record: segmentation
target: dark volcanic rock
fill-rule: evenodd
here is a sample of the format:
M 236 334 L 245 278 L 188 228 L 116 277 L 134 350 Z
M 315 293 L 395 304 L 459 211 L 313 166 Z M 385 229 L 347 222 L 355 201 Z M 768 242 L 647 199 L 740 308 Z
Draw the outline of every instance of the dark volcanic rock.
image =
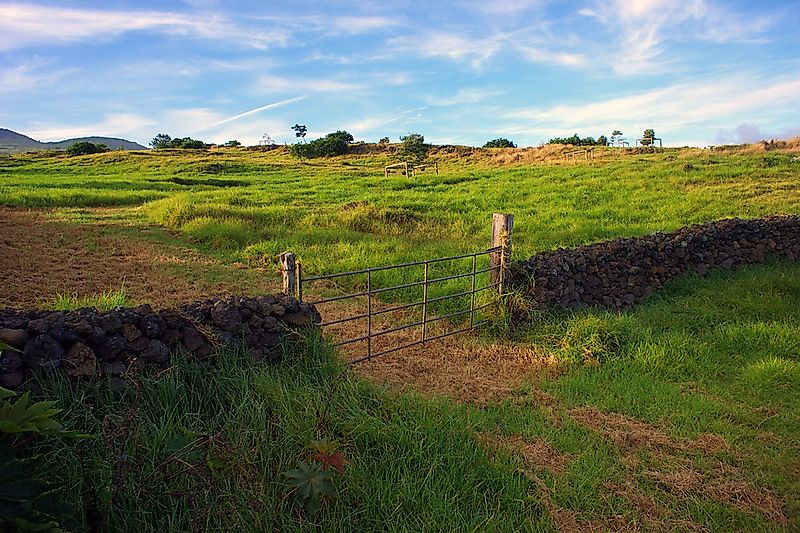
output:
M 0 340 L 22 351 L 5 350 L 0 358 L 0 385 L 19 390 L 30 388 L 33 382 L 29 378 L 37 371 L 51 372 L 59 369 L 72 378 L 88 377 L 99 374 L 118 380 L 120 376 L 128 376 L 144 369 L 146 365 L 157 365 L 162 368 L 170 363 L 171 350 L 184 348 L 200 365 L 214 355 L 217 342 L 243 342 L 255 355 L 257 359 L 270 363 L 277 360 L 276 351 L 288 326 L 312 326 L 320 321 L 319 314 L 313 306 L 305 305 L 285 296 L 267 296 L 252 298 L 211 299 L 197 302 L 175 309 L 155 311 L 147 304 L 134 308 L 117 308 L 108 312 L 100 312 L 91 308 L 68 312 L 0 309 Z
M 539 253 L 524 262 L 513 263 L 510 268 L 510 286 L 525 293 L 541 307 L 556 305 L 571 308 L 586 305 L 615 308 L 625 307 L 641 301 L 672 278 L 689 273 L 704 275 L 711 269 L 718 268 L 728 269 L 743 265 L 763 262 L 768 255 L 793 260 L 800 258 L 800 216 L 783 216 L 749 220 L 728 219 L 682 228 L 672 233 L 657 233 L 637 238 L 617 239 L 571 249 L 562 249 Z

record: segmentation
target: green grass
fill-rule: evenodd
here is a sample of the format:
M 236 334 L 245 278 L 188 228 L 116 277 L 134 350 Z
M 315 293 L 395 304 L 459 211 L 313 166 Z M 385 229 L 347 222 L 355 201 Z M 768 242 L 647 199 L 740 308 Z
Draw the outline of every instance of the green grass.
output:
M 303 354 L 300 362 L 267 369 L 249 362 L 245 354 L 225 352 L 216 367 L 199 369 L 183 360 L 161 376 L 139 376 L 138 385 L 117 396 L 102 384 L 43 383 L 45 393 L 60 400 L 69 427 L 97 435 L 90 443 L 49 442 L 41 473 L 61 486 L 72 505 L 74 526 L 161 530 L 518 530 L 547 531 L 555 528 L 553 510 L 575 513 L 579 526 L 614 529 L 615 519 L 663 530 L 686 528 L 687 520 L 715 531 L 800 530 L 800 404 L 800 265 L 772 261 L 761 266 L 676 280 L 642 305 L 621 313 L 590 309 L 542 314 L 522 328 L 489 330 L 554 356 L 562 373 L 537 375 L 505 400 L 487 405 L 467 405 L 384 390 L 350 375 L 337 379 L 341 370 L 329 348 L 315 341 L 291 349 Z M 74 158 L 23 155 L 0 159 L 0 205 L 57 208 L 55 215 L 81 224 L 122 224 L 131 233 L 157 225 L 214 258 L 274 268 L 275 254 L 290 248 L 300 255 L 307 275 L 477 251 L 488 244 L 491 211 L 515 213 L 515 256 L 617 236 L 632 236 L 730 216 L 753 217 L 776 213 L 800 214 L 800 163 L 788 153 L 755 154 L 668 150 L 660 154 L 613 156 L 593 166 L 571 165 L 493 166 L 487 158 L 440 158 L 441 175 L 384 178 L 381 169 L 390 157 L 377 155 L 298 162 L 279 150 L 264 154 L 236 150 L 215 152 L 116 153 Z M 335 439 L 351 465 L 336 482 L 340 494 L 311 519 L 290 504 L 281 474 L 309 457 L 308 442 L 321 438 Z M 625 447 L 580 422 L 575 410 L 585 407 L 626 416 L 680 444 L 708 432 L 723 438 L 730 448 L 706 452 L 687 447 Z M 568 460 L 562 473 L 530 466 L 518 452 L 494 451 L 480 442 L 480 435 L 543 441 Z M 785 524 L 749 506 L 733 488 L 746 487 L 781 500 Z M 653 476 L 680 468 L 707 477 L 701 486 L 677 491 Z M 419 268 L 376 275 L 377 286 L 417 280 Z M 648 517 L 629 495 L 643 496 L 660 509 L 656 525 L 641 521 Z M 722 482 L 733 493 L 729 500 L 701 490 Z M 447 275 L 465 266 L 443 264 L 430 276 Z M 431 297 L 459 290 L 454 282 L 431 290 Z M 353 279 L 340 288 L 358 288 L 365 280 Z M 410 299 L 412 292 L 399 292 L 386 299 Z M 65 309 L 83 305 L 67 296 Z M 613 487 L 628 486 L 627 496 Z
M 244 353 L 223 352 L 214 368 L 200 368 L 182 359 L 165 374 L 138 377 L 138 385 L 117 396 L 103 382 L 76 388 L 57 380 L 44 381 L 45 394 L 59 399 L 67 427 L 96 435 L 88 442 L 56 441 L 41 449 L 48 458 L 40 472 L 63 487 L 75 526 L 145 531 L 294 529 L 419 531 L 424 530 L 551 531 L 555 526 L 544 502 L 577 513 L 581 523 L 608 524 L 615 517 L 642 523 L 641 510 L 607 486 L 631 482 L 634 492 L 646 495 L 662 507 L 660 527 L 672 530 L 688 519 L 713 531 L 774 530 L 781 525 L 755 509 L 743 510 L 699 492 L 676 493 L 646 475 L 649 471 L 670 471 L 676 464 L 708 475 L 721 470 L 731 483 L 744 483 L 782 499 L 789 529 L 800 527 L 800 496 L 797 492 L 800 428 L 798 361 L 800 357 L 800 265 L 776 264 L 716 274 L 707 280 L 687 279 L 672 284 L 662 296 L 624 315 L 590 310 L 545 317 L 517 334 L 519 339 L 555 352 L 570 366 L 559 378 L 535 378 L 502 402 L 481 406 L 393 393 L 343 372 L 329 348 L 313 338 L 286 348 L 290 361 L 273 368 L 252 364 Z M 308 443 L 321 438 L 337 441 L 350 466 L 335 481 L 339 495 L 310 518 L 289 500 L 282 474 L 309 458 Z M 578 422 L 570 410 L 587 406 L 641 420 L 678 442 L 709 432 L 723 437 L 732 448 L 707 454 L 690 449 L 624 449 Z M 565 470 L 558 474 L 528 465 L 519 454 L 481 445 L 479 435 L 543 440 L 568 459 Z M 551 393 L 556 403 L 543 405 L 535 389 Z M 600 364 L 583 364 L 587 350 Z M 623 459 L 633 456 L 639 462 L 630 470 Z M 540 483 L 530 482 L 524 471 L 539 477 Z
M 259 266 L 274 265 L 276 253 L 290 249 L 299 255 L 307 276 L 479 251 L 489 245 L 491 212 L 498 211 L 515 214 L 515 258 L 523 259 L 537 251 L 621 236 L 634 236 L 730 216 L 753 217 L 777 213 L 800 213 L 800 163 L 788 153 L 726 154 L 697 150 L 669 150 L 656 154 L 623 155 L 618 151 L 608 151 L 607 159 L 594 165 L 527 165 L 493 166 L 487 154 L 464 160 L 453 156 L 439 155 L 441 175 L 423 174 L 409 178 L 398 175 L 383 177 L 382 166 L 392 160 L 389 153 L 298 161 L 282 149 L 263 153 L 243 150 L 118 152 L 70 158 L 56 155 L 21 155 L 0 159 L 0 205 L 61 208 L 74 214 L 75 208 L 98 207 L 115 208 L 110 218 L 106 209 L 100 216 L 140 225 L 157 224 L 177 233 L 219 259 Z M 422 275 L 419 268 L 383 272 L 372 281 L 376 287 L 417 281 Z M 431 298 L 465 289 L 463 282 L 453 281 L 431 287 Z M 419 296 L 412 289 L 384 294 L 384 300 L 409 300 Z M 361 289 L 367 281 L 361 277 L 340 279 L 345 289 Z M 464 265 L 441 265 L 443 276 L 463 271 Z M 91 222 L 92 212 L 83 212 L 81 219 Z
M 51 301 L 43 303 L 43 308 L 58 311 L 70 311 L 85 308 L 95 308 L 100 311 L 108 311 L 118 307 L 125 307 L 130 305 L 130 301 L 126 293 L 124 285 L 118 289 L 109 289 L 98 294 L 86 296 L 80 296 L 74 293 L 58 293 Z

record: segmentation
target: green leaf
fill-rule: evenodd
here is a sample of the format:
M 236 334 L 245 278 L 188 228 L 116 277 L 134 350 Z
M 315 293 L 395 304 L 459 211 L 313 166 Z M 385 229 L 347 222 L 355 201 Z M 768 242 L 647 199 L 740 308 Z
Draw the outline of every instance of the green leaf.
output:
M 52 401 L 43 401 L 30 404 L 30 393 L 25 393 L 14 401 L 7 394 L 3 393 L 0 403 L 0 433 L 14 434 L 19 433 L 33 432 L 39 434 L 83 438 L 87 436 L 73 431 L 64 430 L 60 422 L 52 417 L 61 412 L 61 409 L 55 408 L 56 402 Z
M 22 353 L 22 351 L 8 344 L 3 341 L 0 341 L 0 355 L 2 352 L 9 351 L 14 351 L 20 353 Z
M 336 490 L 331 480 L 333 473 L 327 470 L 323 470 L 322 465 L 317 463 L 310 465 L 303 461 L 299 461 L 297 469 L 288 471 L 283 474 L 287 479 L 286 485 L 290 488 L 290 493 L 296 500 L 304 505 L 309 515 L 316 513 L 324 497 L 336 497 Z

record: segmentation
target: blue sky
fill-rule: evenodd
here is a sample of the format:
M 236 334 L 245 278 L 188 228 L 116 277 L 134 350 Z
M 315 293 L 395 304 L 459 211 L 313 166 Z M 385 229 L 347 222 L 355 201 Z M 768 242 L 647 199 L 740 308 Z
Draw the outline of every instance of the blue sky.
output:
M 213 1 L 160 2 L 109 0 L 102 2 L 0 2 L 0 125 L 45 141 L 92 134 L 130 138 L 145 144 L 158 132 L 218 142 L 234 139 L 254 145 L 265 133 L 278 142 L 294 142 L 293 123 L 307 124 L 311 139 L 342 128 L 371 143 L 387 135 L 393 141 L 410 132 L 421 132 L 429 142 L 477 145 L 502 135 L 524 147 L 574 133 L 597 136 L 620 128 L 631 141 L 652 127 L 668 146 L 700 146 L 800 136 L 800 1 L 634 0 L 621 1 L 469 0 L 460 2 L 384 1 Z

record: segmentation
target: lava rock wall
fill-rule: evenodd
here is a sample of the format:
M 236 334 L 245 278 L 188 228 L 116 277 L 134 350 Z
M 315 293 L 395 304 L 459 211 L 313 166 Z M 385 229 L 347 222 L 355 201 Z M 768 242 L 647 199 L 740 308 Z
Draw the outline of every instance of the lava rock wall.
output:
M 286 331 L 300 327 L 315 327 L 322 319 L 314 307 L 283 295 L 249 298 L 209 299 L 177 308 L 155 311 L 148 305 L 102 312 L 90 308 L 67 312 L 35 310 L 27 311 L 0 309 L 0 340 L 18 350 L 4 350 L 0 359 L 0 386 L 16 390 L 24 390 L 37 372 L 50 373 L 61 370 L 71 378 L 90 377 L 102 374 L 116 380 L 127 373 L 149 366 L 167 368 L 173 353 L 182 349 L 199 361 L 209 360 L 218 345 L 233 342 L 243 342 L 254 359 L 273 363 L 278 357 L 277 349 Z
M 561 249 L 538 253 L 525 262 L 511 263 L 509 281 L 511 287 L 529 296 L 541 308 L 552 306 L 575 308 L 586 305 L 617 309 L 639 302 L 673 278 L 690 273 L 704 275 L 712 268 L 730 269 L 742 265 L 762 263 L 769 256 L 796 261 L 800 259 L 800 216 L 776 216 L 760 219 L 727 219 L 682 228 L 672 233 L 658 233 L 636 238 L 621 238 L 571 249 Z

